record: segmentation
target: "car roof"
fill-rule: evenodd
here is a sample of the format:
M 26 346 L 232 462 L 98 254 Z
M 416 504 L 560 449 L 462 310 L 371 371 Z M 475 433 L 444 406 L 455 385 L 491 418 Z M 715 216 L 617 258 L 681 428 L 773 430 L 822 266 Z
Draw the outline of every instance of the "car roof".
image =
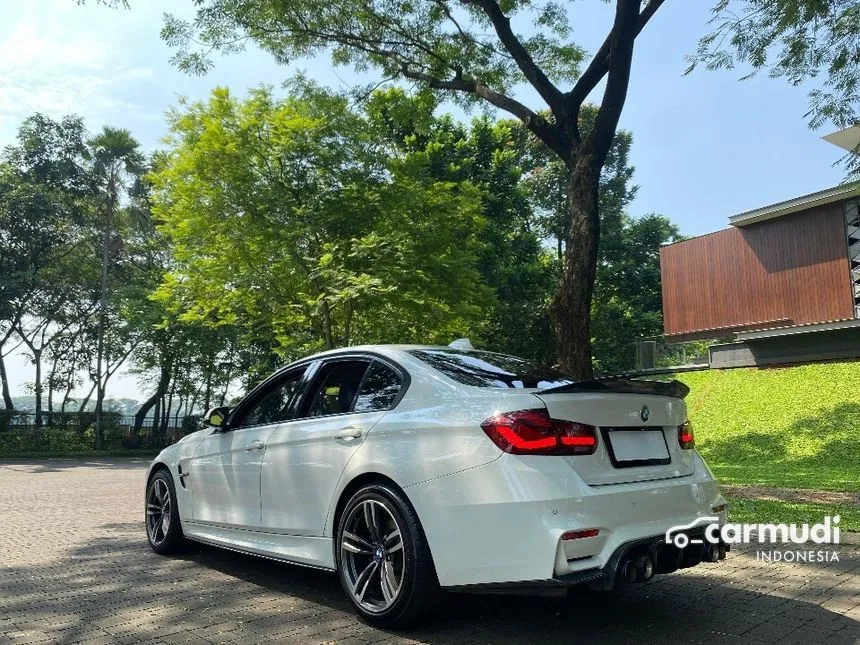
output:
M 404 352 L 412 350 L 430 350 L 451 349 L 447 346 L 441 345 L 417 344 L 368 344 L 364 345 L 350 346 L 323 351 L 306 357 L 297 362 L 333 356 L 340 354 L 345 354 L 361 352 L 379 352 L 384 354 L 393 350 L 396 352 Z

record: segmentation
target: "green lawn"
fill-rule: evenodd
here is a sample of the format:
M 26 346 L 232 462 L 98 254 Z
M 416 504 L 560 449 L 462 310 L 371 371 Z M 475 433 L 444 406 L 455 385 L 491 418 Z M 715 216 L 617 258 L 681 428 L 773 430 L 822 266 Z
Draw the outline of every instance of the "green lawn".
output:
M 839 526 L 843 531 L 860 532 L 860 508 L 841 504 L 828 505 L 816 503 L 806 503 L 786 501 L 739 499 L 729 499 L 729 521 L 735 523 L 793 523 L 800 524 L 806 522 L 812 524 L 822 522 L 825 515 L 840 516 Z
M 697 446 L 718 478 L 724 483 L 850 491 L 860 490 L 860 362 L 838 362 L 783 368 L 714 370 L 686 373 L 678 377 L 692 389 L 687 398 L 689 415 L 694 426 Z
M 727 484 L 860 492 L 860 362 L 837 362 L 784 368 L 716 370 L 686 373 L 678 377 L 692 389 L 687 399 L 690 418 L 694 425 L 697 446 L 720 481 Z M 850 505 L 730 498 L 730 519 L 736 522 L 820 522 L 825 514 L 840 515 L 843 531 L 860 531 L 860 508 Z

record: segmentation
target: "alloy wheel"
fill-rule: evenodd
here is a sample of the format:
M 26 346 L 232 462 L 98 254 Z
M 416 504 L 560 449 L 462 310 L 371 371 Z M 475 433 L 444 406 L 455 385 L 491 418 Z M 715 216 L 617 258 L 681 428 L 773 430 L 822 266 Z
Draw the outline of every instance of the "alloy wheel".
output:
M 167 537 L 171 522 L 171 506 L 170 493 L 166 481 L 157 476 L 151 483 L 147 497 L 147 529 L 149 538 L 153 545 L 157 546 L 163 543 Z
M 352 508 L 345 522 L 341 538 L 341 562 L 349 589 L 355 601 L 368 612 L 379 613 L 391 607 L 398 600 L 406 572 L 406 561 L 401 529 L 394 515 L 383 502 L 375 499 L 366 499 Z

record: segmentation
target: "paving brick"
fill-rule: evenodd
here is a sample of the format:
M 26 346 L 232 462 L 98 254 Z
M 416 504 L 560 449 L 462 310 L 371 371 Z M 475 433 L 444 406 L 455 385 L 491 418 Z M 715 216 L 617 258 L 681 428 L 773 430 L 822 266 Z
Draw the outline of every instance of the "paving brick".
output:
M 177 558 L 155 556 L 146 543 L 142 518 L 142 491 L 146 463 L 140 460 L 103 460 L 95 461 L 54 460 L 0 463 L 0 523 L 3 527 L 3 559 L 0 563 L 0 645 L 34 643 L 369 643 L 463 645 L 470 643 L 669 642 L 712 643 L 860 643 L 860 542 L 839 545 L 840 562 L 827 564 L 765 563 L 755 559 L 755 549 L 734 548 L 727 561 L 656 577 L 647 585 L 620 588 L 614 592 L 577 593 L 570 599 L 493 596 L 450 596 L 434 622 L 409 632 L 378 631 L 356 620 L 335 576 L 196 545 Z

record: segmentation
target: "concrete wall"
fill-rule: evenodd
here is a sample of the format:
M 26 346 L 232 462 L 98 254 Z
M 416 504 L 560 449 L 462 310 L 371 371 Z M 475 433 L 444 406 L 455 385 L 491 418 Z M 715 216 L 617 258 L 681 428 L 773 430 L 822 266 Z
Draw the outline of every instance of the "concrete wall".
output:
M 710 368 L 746 367 L 853 358 L 860 358 L 860 327 L 788 335 L 713 346 L 710 349 Z

